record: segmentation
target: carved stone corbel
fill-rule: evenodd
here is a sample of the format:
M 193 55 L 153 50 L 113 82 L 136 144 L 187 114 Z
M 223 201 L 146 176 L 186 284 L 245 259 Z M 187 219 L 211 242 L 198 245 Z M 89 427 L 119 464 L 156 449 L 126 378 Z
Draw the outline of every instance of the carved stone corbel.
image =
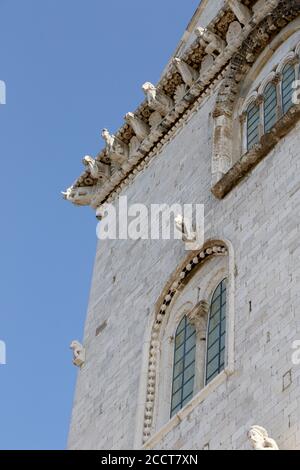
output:
M 243 30 L 241 24 L 237 21 L 235 21 L 231 23 L 229 27 L 226 35 L 226 39 L 228 46 L 236 47 L 240 44 L 240 40 Z
M 81 343 L 75 340 L 70 344 L 70 347 L 73 351 L 73 364 L 78 367 L 82 367 L 84 365 L 85 361 L 85 349 L 81 344 Z
M 207 79 L 207 77 L 211 70 L 214 64 L 214 58 L 212 55 L 208 54 L 203 59 L 201 63 L 200 72 L 200 77 L 201 81 L 205 82 Z
M 173 58 L 173 63 L 180 74 L 184 82 L 187 86 L 191 87 L 196 80 L 198 79 L 199 75 L 197 71 L 195 70 L 185 62 L 182 60 L 178 58 Z
M 247 25 L 250 21 L 252 17 L 252 14 L 250 10 L 246 5 L 242 4 L 240 0 L 227 0 L 227 3 L 230 8 L 233 12 L 241 24 L 242 23 L 243 25 Z
M 174 103 L 172 99 L 164 93 L 156 88 L 152 83 L 146 82 L 142 87 L 143 90 L 146 96 L 149 107 L 155 111 L 157 111 L 163 116 L 167 115 L 174 107 Z
M 146 139 L 150 132 L 150 128 L 148 124 L 147 124 L 133 113 L 130 112 L 126 114 L 125 118 L 126 122 L 130 125 L 135 133 L 137 138 L 141 141 L 145 139 Z
M 84 156 L 83 161 L 84 166 L 88 168 L 92 177 L 95 179 L 107 180 L 110 176 L 110 166 L 102 162 L 98 161 L 93 158 L 89 156 Z
M 102 136 L 106 144 L 106 153 L 110 160 L 120 165 L 121 165 L 127 161 L 129 156 L 129 147 L 124 142 L 119 139 L 114 135 L 110 134 L 107 129 L 103 129 Z
M 223 53 L 226 47 L 226 44 L 224 40 L 214 33 L 210 31 L 206 28 L 198 27 L 195 31 L 196 36 L 199 37 L 201 45 L 202 45 L 205 49 L 206 54 L 214 54 L 216 51 L 219 55 Z
M 76 205 L 81 206 L 85 206 L 90 205 L 92 199 L 94 195 L 95 190 L 95 186 L 79 187 L 70 186 L 66 191 L 62 193 L 63 198 L 71 202 Z

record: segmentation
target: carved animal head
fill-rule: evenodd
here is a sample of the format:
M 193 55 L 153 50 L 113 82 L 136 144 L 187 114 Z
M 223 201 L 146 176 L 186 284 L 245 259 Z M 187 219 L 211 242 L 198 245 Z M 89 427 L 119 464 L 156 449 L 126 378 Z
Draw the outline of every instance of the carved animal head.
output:
M 78 349 L 81 349 L 82 347 L 80 343 L 76 340 L 73 340 L 70 345 L 70 349 L 72 349 L 74 351 Z
M 142 88 L 145 93 L 146 94 L 150 92 L 152 92 L 156 90 L 156 88 L 152 83 L 148 82 L 146 82 L 142 87 Z
M 66 199 L 66 200 L 71 198 L 72 196 L 73 191 L 73 187 L 68 187 L 66 191 L 62 192 L 61 193 L 64 199 Z
M 130 112 L 128 112 L 125 116 L 125 120 L 130 123 L 133 119 L 134 121 L 135 116 L 134 113 Z
M 87 156 L 84 157 L 82 161 L 85 166 L 88 166 L 94 163 L 94 159 L 91 157 L 87 155 Z

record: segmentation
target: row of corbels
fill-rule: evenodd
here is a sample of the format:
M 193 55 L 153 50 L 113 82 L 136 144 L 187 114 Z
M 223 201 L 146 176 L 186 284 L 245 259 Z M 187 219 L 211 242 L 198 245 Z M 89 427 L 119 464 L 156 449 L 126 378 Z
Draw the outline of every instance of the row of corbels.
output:
M 102 137 L 105 142 L 105 148 L 104 157 L 95 159 L 90 156 L 83 157 L 83 163 L 91 177 L 91 183 L 82 188 L 73 186 L 62 193 L 65 198 L 78 205 L 89 205 L 96 192 L 105 184 L 106 192 L 114 189 L 120 182 L 150 150 L 153 146 L 166 132 L 186 108 L 189 101 L 193 101 L 210 82 L 215 63 L 226 62 L 226 60 L 240 43 L 244 27 L 249 24 L 253 15 L 252 11 L 238 0 L 227 0 L 228 5 L 233 11 L 237 19 L 230 24 L 226 36 L 226 41 L 207 28 L 197 27 L 195 33 L 198 38 L 199 43 L 204 52 L 204 56 L 201 63 L 200 70 L 196 70 L 180 58 L 173 58 L 172 65 L 182 78 L 183 83 L 178 85 L 173 97 L 169 96 L 159 87 L 147 82 L 142 86 L 148 106 L 152 112 L 147 123 L 136 114 L 131 112 L 126 114 L 125 121 L 132 129 L 134 134 L 129 143 L 124 142 L 118 135 L 113 135 L 106 128 L 102 132 Z M 277 5 L 279 0 L 265 0 L 267 4 Z

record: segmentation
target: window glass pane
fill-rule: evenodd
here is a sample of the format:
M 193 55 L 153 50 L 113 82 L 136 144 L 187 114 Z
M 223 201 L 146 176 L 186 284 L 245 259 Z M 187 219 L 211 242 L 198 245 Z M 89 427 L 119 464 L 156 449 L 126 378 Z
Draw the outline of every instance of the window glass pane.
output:
M 175 365 L 174 370 L 174 378 L 176 378 L 179 374 L 183 372 L 183 365 L 184 363 L 182 359 L 181 361 L 180 361 Z
M 191 350 L 191 348 L 195 346 L 196 342 L 196 335 L 195 333 L 186 340 L 186 346 L 185 348 L 187 352 Z
M 248 108 L 247 113 L 247 150 L 250 150 L 259 140 L 259 128 L 260 112 L 259 108 L 256 104 L 252 103 Z M 218 296 L 217 292 L 216 295 Z
M 283 113 L 285 114 L 291 107 L 293 105 L 292 98 L 294 91 L 292 87 L 293 82 L 295 81 L 295 69 L 294 65 L 290 64 L 287 64 L 284 68 L 282 74 L 282 101 Z
M 190 366 L 185 369 L 184 374 L 184 383 L 188 382 L 193 376 L 194 378 L 195 370 L 195 366 L 193 362 Z
M 172 387 L 171 417 L 175 414 L 190 400 L 193 395 L 193 391 L 195 368 L 196 336 L 196 330 L 188 321 L 186 317 L 184 317 L 178 326 L 175 337 L 174 354 L 173 382 Z
M 209 331 L 208 340 L 208 348 L 213 344 L 214 344 L 216 340 L 218 340 L 220 333 L 220 328 L 218 324 L 210 333 Z
M 220 347 L 221 349 L 225 348 L 225 340 L 226 338 L 224 333 L 221 337 L 221 342 Z
M 276 85 L 272 83 L 271 83 L 266 86 L 264 93 L 264 129 L 265 133 L 269 132 L 276 122 L 277 120 L 277 96 Z
M 219 312 L 220 306 L 220 297 L 217 297 L 216 301 L 213 302 L 211 306 L 211 317 L 212 317 L 217 313 Z
M 181 388 L 180 390 L 176 392 L 173 396 L 172 403 L 172 408 L 176 407 L 180 404 L 181 400 L 181 392 L 182 394 Z
M 173 387 L 173 392 L 174 394 L 182 387 L 183 383 L 183 376 L 182 374 L 180 375 L 175 380 L 174 378 Z
M 175 364 L 180 360 L 181 360 L 184 354 L 184 343 L 183 345 L 179 347 L 179 348 L 175 350 L 175 358 L 174 360 Z
M 182 405 L 178 405 L 178 406 L 173 409 L 172 408 L 171 416 L 174 416 L 179 410 L 180 412 L 181 406 Z
M 177 335 L 176 334 L 175 343 L 175 348 L 177 348 L 184 343 L 184 332 L 185 334 L 184 329 L 182 332 Z
M 220 349 L 220 346 L 219 337 L 216 342 L 208 349 L 207 356 L 207 362 L 209 362 L 219 353 Z
M 221 312 L 220 305 L 219 303 L 218 312 L 211 318 L 210 323 L 210 330 L 214 330 L 216 327 L 220 322 L 220 316 Z
M 193 393 L 194 379 L 193 377 L 191 380 L 190 380 L 184 385 L 183 390 L 183 399 L 184 399 L 188 396 L 189 396 Z
M 225 336 L 226 322 L 226 278 L 219 285 L 214 293 L 211 303 L 209 318 L 207 345 L 206 366 L 206 383 L 208 383 L 224 369 L 225 350 L 226 334 Z
M 186 366 L 188 366 L 193 362 L 195 361 L 195 347 L 193 347 L 192 350 L 191 350 L 186 354 L 185 361 Z
M 224 318 L 221 323 L 221 334 L 224 334 L 226 330 L 226 318 Z
M 195 329 L 191 324 L 187 323 L 186 330 L 186 336 L 187 338 L 191 336 L 193 334 L 195 334 Z
M 193 396 L 192 392 L 191 394 L 186 397 L 183 401 L 182 405 L 184 406 L 190 401 Z
M 211 362 L 207 364 L 207 378 L 209 379 L 215 372 L 219 371 L 219 356 L 216 356 Z

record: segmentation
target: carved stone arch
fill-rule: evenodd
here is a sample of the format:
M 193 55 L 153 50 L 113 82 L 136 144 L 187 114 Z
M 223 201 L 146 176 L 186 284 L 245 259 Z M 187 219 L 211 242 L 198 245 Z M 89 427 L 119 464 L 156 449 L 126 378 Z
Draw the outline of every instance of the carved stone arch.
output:
M 292 51 L 283 58 L 277 67 L 276 72 L 276 73 L 281 75 L 286 65 L 291 64 L 296 64 L 294 63 L 298 61 L 298 58 L 295 52 Z
M 270 11 L 263 20 L 249 31 L 242 44 L 230 60 L 224 77 L 218 92 L 215 108 L 213 114 L 214 123 L 213 140 L 212 171 L 212 191 L 215 196 L 219 198 L 225 196 L 228 187 L 233 187 L 230 178 L 223 185 L 221 181 L 225 175 L 229 172 L 235 162 L 233 142 L 234 130 L 234 110 L 241 94 L 244 100 L 246 95 L 242 93 L 243 82 L 250 73 L 257 60 L 262 56 L 263 60 L 261 67 L 269 60 L 275 50 L 299 29 L 299 23 L 300 5 L 299 1 L 291 1 L 281 0 L 276 8 Z M 239 141 L 241 142 L 240 157 L 242 153 L 242 133 L 240 129 Z M 226 183 L 226 191 L 224 187 Z
M 266 78 L 264 79 L 259 87 L 258 91 L 258 95 L 263 95 L 268 84 L 274 82 L 275 79 L 276 81 L 276 73 L 277 72 L 273 71 L 269 74 L 268 74 Z
M 246 113 L 250 105 L 257 100 L 258 96 L 259 95 L 257 91 L 254 91 L 247 97 L 244 103 L 242 108 L 241 109 L 240 114 Z
M 154 410 L 157 403 L 157 380 L 159 369 L 160 332 L 164 325 L 170 310 L 175 300 L 183 290 L 196 272 L 209 260 L 218 256 L 226 256 L 228 260 L 229 298 L 229 302 L 231 311 L 229 315 L 228 326 L 229 335 L 233 333 L 234 327 L 233 319 L 234 299 L 234 273 L 235 269 L 234 254 L 232 246 L 229 241 L 215 240 L 209 240 L 203 246 L 201 250 L 190 255 L 179 267 L 171 277 L 158 300 L 156 304 L 155 314 L 151 322 L 145 343 L 144 357 L 142 370 L 147 371 L 147 375 L 146 380 L 141 381 L 140 392 L 140 408 L 137 418 L 137 424 L 136 447 L 138 447 L 150 438 L 154 430 L 153 426 Z M 228 345 L 227 365 L 226 372 L 228 375 L 233 369 L 233 343 Z

